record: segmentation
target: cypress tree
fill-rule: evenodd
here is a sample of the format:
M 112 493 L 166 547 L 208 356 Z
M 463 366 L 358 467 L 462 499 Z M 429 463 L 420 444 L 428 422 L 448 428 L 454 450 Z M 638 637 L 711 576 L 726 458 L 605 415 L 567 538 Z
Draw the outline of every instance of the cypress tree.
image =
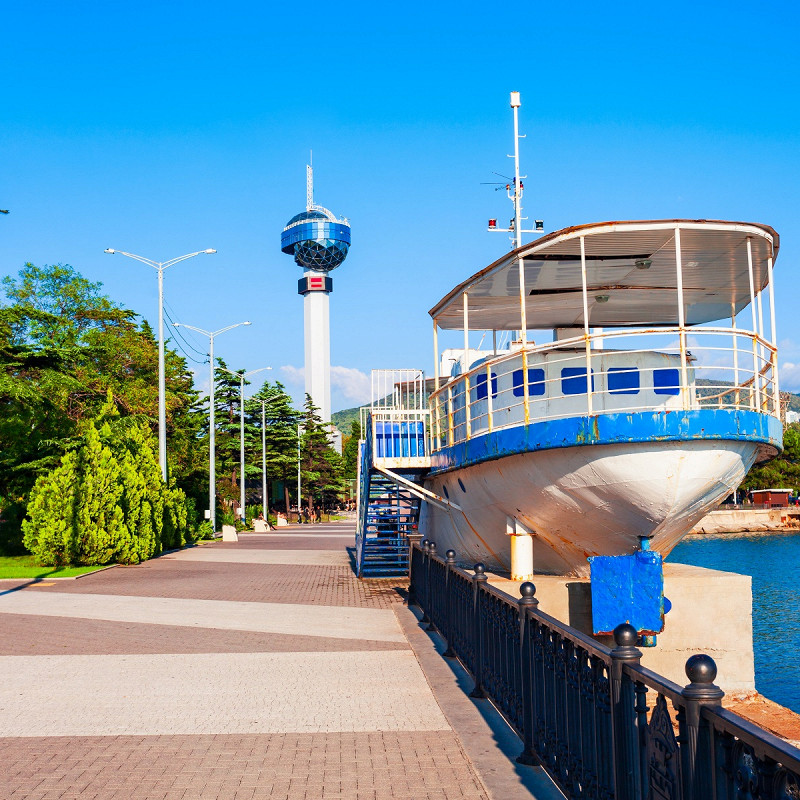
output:
M 77 552 L 77 542 L 75 524 L 76 491 L 78 479 L 77 463 L 78 457 L 74 451 L 64 455 L 59 466 L 51 472 L 38 478 L 31 493 L 27 511 L 29 516 L 22 521 L 23 543 L 42 565 L 62 566 L 73 562 Z
M 77 540 L 75 563 L 92 565 L 110 563 L 116 555 L 121 540 L 126 534 L 123 511 L 119 504 L 122 493 L 119 464 L 108 447 L 103 445 L 95 425 L 91 422 L 84 440 L 84 445 L 78 453 L 78 465 L 79 477 L 75 517 L 75 528 Z

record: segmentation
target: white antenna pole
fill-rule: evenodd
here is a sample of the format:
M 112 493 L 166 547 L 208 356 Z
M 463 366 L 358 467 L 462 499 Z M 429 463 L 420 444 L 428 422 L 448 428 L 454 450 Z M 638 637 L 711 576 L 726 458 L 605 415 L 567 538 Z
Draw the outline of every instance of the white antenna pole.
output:
M 519 150 L 519 142 L 518 109 L 521 104 L 519 92 L 511 92 L 511 105 L 513 109 L 514 119 L 514 152 L 515 170 L 514 193 L 513 197 L 515 213 L 515 247 L 518 248 L 522 246 L 521 208 L 521 190 L 520 173 Z
M 313 168 L 312 164 L 307 164 L 307 211 L 311 211 L 314 205 L 313 198 Z

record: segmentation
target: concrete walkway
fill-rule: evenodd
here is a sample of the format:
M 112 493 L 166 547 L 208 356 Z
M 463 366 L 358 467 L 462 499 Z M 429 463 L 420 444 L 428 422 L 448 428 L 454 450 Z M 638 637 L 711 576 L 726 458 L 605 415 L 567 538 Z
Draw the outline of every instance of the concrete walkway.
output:
M 358 581 L 353 574 L 347 548 L 353 541 L 352 523 L 286 527 L 278 533 L 242 535 L 238 543 L 213 543 L 170 554 L 135 567 L 119 567 L 75 580 L 0 583 L 0 798 L 33 800 L 111 798 L 345 800 L 561 797 L 541 772 L 512 762 L 520 744 L 487 702 L 467 699 L 468 676 L 438 655 L 436 642 L 421 630 L 414 612 L 403 605 L 405 581 Z

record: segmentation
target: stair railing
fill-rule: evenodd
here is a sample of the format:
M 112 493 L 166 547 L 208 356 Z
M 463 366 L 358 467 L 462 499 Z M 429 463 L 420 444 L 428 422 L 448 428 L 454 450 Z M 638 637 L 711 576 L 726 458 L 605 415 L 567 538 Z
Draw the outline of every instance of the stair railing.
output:
M 365 424 L 362 428 L 364 438 L 361 448 L 361 456 L 359 464 L 359 509 L 356 533 L 356 573 L 359 579 L 362 575 L 364 558 L 367 521 L 367 513 L 369 505 L 370 481 L 373 463 L 373 432 L 372 415 L 368 413 L 366 417 Z

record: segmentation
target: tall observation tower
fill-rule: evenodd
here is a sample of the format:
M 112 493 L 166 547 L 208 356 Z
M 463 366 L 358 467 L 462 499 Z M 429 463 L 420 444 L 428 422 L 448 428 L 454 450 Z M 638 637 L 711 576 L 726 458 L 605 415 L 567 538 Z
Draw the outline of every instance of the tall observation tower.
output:
M 305 271 L 298 283 L 298 293 L 304 297 L 305 364 L 305 390 L 319 409 L 321 420 L 331 422 L 329 297 L 333 284 L 329 273 L 343 263 L 347 255 L 351 240 L 349 221 L 345 218 L 337 218 L 331 211 L 313 202 L 313 167 L 307 164 L 307 209 L 291 218 L 281 234 L 281 251 L 293 256 L 296 263 Z

